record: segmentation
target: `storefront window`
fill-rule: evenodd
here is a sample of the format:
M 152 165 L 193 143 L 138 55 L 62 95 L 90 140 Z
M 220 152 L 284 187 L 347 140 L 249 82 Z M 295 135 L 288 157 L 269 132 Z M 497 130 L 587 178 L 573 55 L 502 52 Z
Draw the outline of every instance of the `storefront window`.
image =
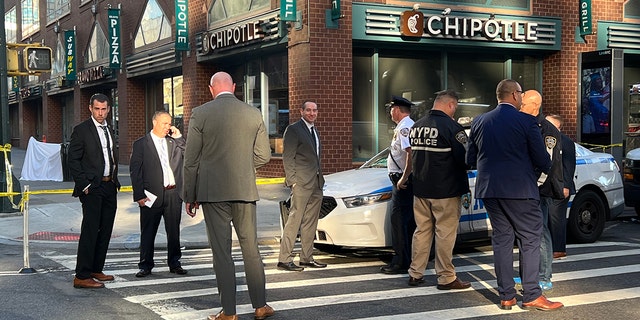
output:
M 624 5 L 624 14 L 625 18 L 632 19 L 640 19 L 640 0 L 628 0 Z
M 70 11 L 69 0 L 47 0 L 47 23 L 59 18 Z
M 105 60 L 109 58 L 109 45 L 105 36 L 99 23 L 95 23 L 86 51 L 85 56 L 85 64 L 88 64 L 102 60 Z
M 163 39 L 167 39 L 171 38 L 171 24 L 156 1 L 157 0 L 150 0 L 147 4 L 139 27 L 136 34 L 134 45 L 136 49 Z
M 465 53 L 457 54 L 453 53 L 448 55 L 448 64 L 447 87 L 456 91 L 459 95 L 459 103 L 458 108 L 454 117 L 457 121 L 460 117 L 466 117 L 464 125 L 478 115 L 491 110 L 497 105 L 496 94 L 496 86 L 501 80 L 505 78 L 505 60 L 496 58 L 490 55 L 484 56 L 474 54 L 471 60 L 470 55 Z
M 223 20 L 253 11 L 262 10 L 266 8 L 270 8 L 271 0 L 214 0 L 208 12 L 209 22 L 210 26 L 218 23 Z
M 412 1 L 420 3 L 420 2 L 433 4 L 433 3 L 445 5 L 471 6 L 480 7 L 486 7 L 493 8 L 497 7 L 527 10 L 530 8 L 530 4 L 533 0 L 491 0 L 493 1 L 479 0 L 417 0 Z
M 21 0 L 22 16 L 22 38 L 25 38 L 30 35 L 38 31 L 40 26 L 39 19 L 39 0 Z
M 183 132 L 183 98 L 182 94 L 183 76 L 177 76 L 175 77 L 167 78 L 163 79 L 163 100 L 164 110 L 168 112 L 173 117 L 175 126 Z

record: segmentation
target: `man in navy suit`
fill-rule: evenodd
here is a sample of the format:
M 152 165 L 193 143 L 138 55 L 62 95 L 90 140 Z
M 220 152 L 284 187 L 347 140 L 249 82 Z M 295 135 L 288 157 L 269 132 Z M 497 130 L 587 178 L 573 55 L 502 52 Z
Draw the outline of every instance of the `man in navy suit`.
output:
M 167 249 L 168 253 L 167 262 L 170 272 L 183 275 L 188 272 L 181 267 L 180 229 L 182 202 L 181 196 L 182 184 L 183 159 L 186 142 L 180 131 L 172 124 L 172 119 L 169 113 L 165 111 L 156 111 L 152 120 L 153 128 L 150 132 L 137 140 L 133 144 L 130 165 L 130 173 L 133 190 L 133 199 L 140 208 L 140 223 L 141 231 L 139 271 L 135 277 L 145 277 L 151 274 L 151 270 L 154 266 L 154 243 L 161 218 L 163 219 L 167 236 Z M 152 202 L 149 196 L 156 197 Z
M 71 137 L 68 153 L 68 164 L 70 173 L 74 180 L 75 184 L 72 196 L 79 197 L 82 204 L 83 214 L 80 237 L 78 244 L 76 271 L 73 284 L 77 288 L 101 288 L 105 286 L 101 281 L 112 281 L 115 277 L 102 273 L 114 223 L 117 204 L 117 191 L 121 187 L 118 178 L 118 151 L 106 119 L 110 109 L 108 98 L 103 94 L 94 94 L 90 99 L 89 109 L 91 113 L 90 118 L 74 127 Z
M 563 307 L 562 303 L 549 301 L 542 293 L 538 283 L 542 226 L 542 214 L 540 208 L 540 197 L 537 185 L 537 180 L 541 172 L 549 173 L 551 163 L 535 118 L 519 111 L 522 104 L 522 89 L 519 83 L 510 79 L 505 79 L 498 84 L 496 91 L 498 106 L 493 110 L 477 117 L 473 122 L 470 133 L 467 163 L 478 168 L 475 189 L 476 197 L 483 200 L 493 229 L 492 242 L 499 295 L 501 300 L 500 307 L 508 310 L 517 304 L 515 284 L 513 277 L 513 244 L 516 239 L 520 252 L 520 272 L 523 288 L 523 308 L 533 308 L 543 310 L 553 310 Z

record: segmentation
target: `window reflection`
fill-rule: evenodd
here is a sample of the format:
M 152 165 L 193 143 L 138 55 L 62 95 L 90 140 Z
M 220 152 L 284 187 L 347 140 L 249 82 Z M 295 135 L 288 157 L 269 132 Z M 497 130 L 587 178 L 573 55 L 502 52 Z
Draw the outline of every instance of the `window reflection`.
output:
M 171 38 L 171 24 L 156 1 L 157 0 L 150 0 L 147 4 L 139 27 L 136 34 L 134 45 L 137 48 L 159 41 L 159 40 Z
M 85 63 L 89 64 L 95 62 L 109 58 L 109 46 L 106 38 L 99 23 L 95 23 L 86 51 L 85 56 Z
M 209 26 L 232 17 L 247 13 L 251 11 L 261 10 L 266 8 L 270 8 L 271 0 L 214 0 L 209 10 L 208 16 Z

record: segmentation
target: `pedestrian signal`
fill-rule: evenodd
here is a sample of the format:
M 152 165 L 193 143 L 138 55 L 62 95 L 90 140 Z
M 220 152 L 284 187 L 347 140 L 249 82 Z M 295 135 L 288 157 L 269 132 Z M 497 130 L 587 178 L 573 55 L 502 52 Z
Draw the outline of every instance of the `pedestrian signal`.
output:
M 48 47 L 33 46 L 31 47 L 27 47 L 23 49 L 23 57 L 24 65 L 25 69 L 29 72 L 50 72 L 52 64 L 51 60 L 52 54 L 52 50 Z

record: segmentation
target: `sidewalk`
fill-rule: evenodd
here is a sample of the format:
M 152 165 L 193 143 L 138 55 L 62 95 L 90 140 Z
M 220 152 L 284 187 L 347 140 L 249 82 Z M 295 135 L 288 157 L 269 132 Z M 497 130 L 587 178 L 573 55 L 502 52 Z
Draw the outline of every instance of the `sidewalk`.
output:
M 28 226 L 29 242 L 60 247 L 76 248 L 81 226 L 82 212 L 80 201 L 69 194 L 38 194 L 30 195 L 28 210 Z M 280 235 L 279 201 L 285 199 L 289 192 L 282 184 L 258 186 L 261 199 L 257 204 L 258 237 L 261 244 L 273 244 Z M 131 192 L 119 192 L 118 197 L 118 206 L 110 248 L 138 249 L 140 233 L 139 224 L 139 209 L 133 201 Z M 209 247 L 201 208 L 196 215 L 193 219 L 184 213 L 181 224 L 181 244 L 188 248 Z M 24 234 L 24 216 L 19 212 L 12 213 L 0 213 L 0 243 L 21 245 Z M 21 192 L 27 184 L 30 190 L 52 190 L 73 189 L 74 182 L 36 181 L 20 181 L 20 186 L 14 186 L 14 191 Z M 14 177 L 20 178 L 26 150 L 22 149 L 12 148 L 11 161 Z M 131 186 L 128 165 L 120 165 L 118 176 L 122 186 Z M 156 238 L 156 248 L 166 248 L 166 235 L 162 222 Z M 234 240 L 238 239 L 234 232 Z

